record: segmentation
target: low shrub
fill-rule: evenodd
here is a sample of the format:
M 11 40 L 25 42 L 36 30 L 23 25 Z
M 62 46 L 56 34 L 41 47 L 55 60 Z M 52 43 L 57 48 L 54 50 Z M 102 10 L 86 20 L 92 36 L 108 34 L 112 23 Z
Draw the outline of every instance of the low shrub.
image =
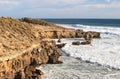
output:
M 53 25 L 53 24 L 43 20 L 39 19 L 37 19 L 25 17 L 26 18 L 21 18 L 20 21 L 27 22 L 28 23 L 37 24 L 45 26 L 49 26 Z

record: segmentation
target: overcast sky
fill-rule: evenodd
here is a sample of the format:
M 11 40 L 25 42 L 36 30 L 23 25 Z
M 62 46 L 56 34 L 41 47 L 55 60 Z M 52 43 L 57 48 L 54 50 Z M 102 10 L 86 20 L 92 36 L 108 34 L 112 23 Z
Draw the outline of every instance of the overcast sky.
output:
M 120 0 L 0 0 L 0 16 L 9 16 L 17 18 L 26 17 L 43 18 L 120 18 Z

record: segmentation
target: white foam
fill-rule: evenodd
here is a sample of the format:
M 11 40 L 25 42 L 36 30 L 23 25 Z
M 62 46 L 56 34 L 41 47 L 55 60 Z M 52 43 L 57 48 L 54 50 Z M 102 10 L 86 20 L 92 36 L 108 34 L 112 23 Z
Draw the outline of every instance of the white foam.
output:
M 107 33 L 116 34 L 120 35 L 120 28 L 119 27 L 115 27 L 107 26 L 108 27 L 104 26 L 92 26 L 88 25 L 76 24 L 71 24 L 73 25 L 67 24 L 57 24 L 57 25 L 68 28 L 77 29 L 83 29 L 85 31 L 95 31 L 103 33 Z
M 99 66 L 98 66 L 95 64 L 86 63 L 70 57 L 64 56 L 62 56 L 60 60 L 61 60 L 65 63 L 61 64 L 49 64 L 40 66 L 38 69 L 42 70 L 44 73 L 44 75 L 42 75 L 42 79 L 120 79 L 120 71 L 113 70 L 105 67 Z
M 61 25 L 64 27 L 79 29 L 83 29 L 85 31 L 94 31 L 101 32 L 101 37 L 103 38 L 99 39 L 94 39 L 92 42 L 92 46 L 90 45 L 83 46 L 85 45 L 79 46 L 75 46 L 71 45 L 71 43 L 72 41 L 68 40 L 64 40 L 62 41 L 67 43 L 67 45 L 63 48 L 61 49 L 71 56 L 76 58 L 80 58 L 85 61 L 87 60 L 88 61 L 100 64 L 106 66 L 112 67 L 115 68 L 120 69 L 120 40 L 119 42 L 120 38 L 120 28 L 116 27 L 112 27 L 96 26 L 92 26 L 77 24 L 75 25 Z M 74 38 L 73 41 L 75 41 Z
M 98 32 L 101 32 L 101 36 L 102 38 L 101 39 L 93 39 L 93 41 L 92 41 L 92 45 L 80 45 L 80 46 L 75 46 L 75 45 L 72 45 L 72 43 L 73 41 L 85 41 L 82 39 L 81 38 L 78 38 L 76 39 L 62 39 L 62 41 L 63 43 L 68 43 L 65 45 L 65 47 L 62 48 L 62 50 L 68 55 L 71 57 L 68 58 L 69 57 L 63 56 L 62 60 L 64 63 L 63 64 L 54 65 L 48 64 L 48 65 L 43 65 L 43 66 L 40 66 L 40 69 L 43 70 L 46 73 L 42 76 L 43 77 L 43 79 L 120 79 L 120 71 L 113 70 L 108 68 L 109 66 L 110 68 L 116 68 L 116 69 L 120 69 L 120 28 L 115 28 L 114 27 L 99 27 L 99 26 L 96 26 L 94 27 L 94 26 L 79 25 L 78 23 L 77 25 L 60 25 L 60 26 L 67 27 L 67 28 L 73 28 L 73 29 L 82 29 L 86 31 L 98 31 Z M 77 59 L 81 59 L 85 61 L 91 62 L 90 63 L 83 63 L 78 60 Z M 90 63 L 96 63 L 100 65 L 102 65 L 102 66 L 96 66 L 96 64 L 90 64 Z M 105 68 L 102 68 L 102 66 L 105 66 Z M 73 59 L 73 58 L 76 58 L 76 59 Z M 73 26 L 75 26 L 74 28 Z M 107 68 L 106 68 L 107 65 Z
M 113 67 L 111 68 L 116 68 L 120 69 L 120 42 L 119 40 L 120 38 L 113 35 L 106 35 L 102 34 L 102 38 L 100 39 L 95 39 L 92 41 L 92 45 L 85 45 L 75 46 L 71 44 L 72 42 L 73 41 L 77 41 L 73 39 L 74 40 L 61 40 L 65 43 L 67 43 L 65 47 L 61 49 L 66 53 L 73 57 L 82 59 L 82 60 L 86 61 L 86 60 L 91 62 L 100 64 L 106 66 Z M 76 40 L 79 41 L 81 40 Z

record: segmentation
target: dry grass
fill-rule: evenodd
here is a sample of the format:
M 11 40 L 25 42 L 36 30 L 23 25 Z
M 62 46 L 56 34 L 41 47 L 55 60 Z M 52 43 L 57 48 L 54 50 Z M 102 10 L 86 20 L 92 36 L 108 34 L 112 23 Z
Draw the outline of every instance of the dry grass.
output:
M 35 33 L 36 35 L 36 30 L 33 26 L 32 24 L 27 24 L 29 23 L 22 22 L 16 19 L 13 19 L 9 17 L 8 18 L 2 17 L 0 19 L 0 51 L 1 49 L 0 54 L 0 56 L 4 56 L 8 54 L 13 54 L 17 52 L 19 51 L 17 50 L 23 50 L 30 47 L 33 43 L 38 42 L 38 39 L 40 38 L 36 38 Z
M 22 18 L 22 21 L 15 19 L 14 19 L 10 17 L 4 18 L 6 17 L 1 17 L 0 20 L 0 60 L 7 58 L 9 58 L 17 55 L 21 53 L 21 52 L 27 50 L 25 49 L 31 48 L 31 46 L 39 44 L 40 39 L 44 39 L 40 37 L 40 34 L 44 35 L 44 31 L 59 30 L 65 30 L 65 28 L 61 27 L 55 25 L 41 20 L 33 19 L 27 20 L 31 22 L 26 22 L 24 18 L 24 21 Z
M 20 19 L 20 21 L 27 22 L 28 23 L 37 24 L 45 26 L 51 26 L 55 24 L 53 24 L 48 22 L 40 19 L 29 18 L 25 17 L 25 18 Z

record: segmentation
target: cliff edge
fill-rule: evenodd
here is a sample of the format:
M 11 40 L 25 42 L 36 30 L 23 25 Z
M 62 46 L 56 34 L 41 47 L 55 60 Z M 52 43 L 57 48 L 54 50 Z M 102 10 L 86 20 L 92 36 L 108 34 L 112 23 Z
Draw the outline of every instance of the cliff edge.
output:
M 44 73 L 41 71 L 34 68 L 42 64 L 51 63 L 57 64 L 58 63 L 63 63 L 57 59 L 61 56 L 62 56 L 62 52 L 58 47 L 55 42 L 56 41 L 51 40 L 51 38 L 59 38 L 57 39 L 66 38 L 85 38 L 87 42 L 88 41 L 91 41 L 91 38 L 100 38 L 100 33 L 96 32 L 84 32 L 83 30 L 79 29 L 78 30 L 70 29 L 54 25 L 55 24 L 48 23 L 44 21 L 29 18 L 23 18 L 19 20 L 18 19 L 14 19 L 10 17 L 1 17 L 0 20 L 0 61 L 0 79 L 41 79 L 41 77 L 40 76 Z M 27 19 L 27 21 L 25 20 Z

